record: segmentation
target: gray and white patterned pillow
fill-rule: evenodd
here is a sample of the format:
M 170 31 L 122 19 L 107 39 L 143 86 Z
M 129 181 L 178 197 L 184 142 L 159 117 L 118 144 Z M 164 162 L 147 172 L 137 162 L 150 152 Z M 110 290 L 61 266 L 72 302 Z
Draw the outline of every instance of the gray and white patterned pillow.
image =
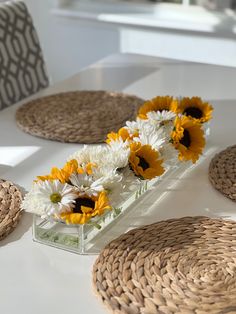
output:
M 21 100 L 26 97 L 31 95 L 48 86 L 49 82 L 39 41 L 32 19 L 25 4 L 20 1 L 15 2 L 7 2 L 0 5 L 0 110 L 13 104 Z

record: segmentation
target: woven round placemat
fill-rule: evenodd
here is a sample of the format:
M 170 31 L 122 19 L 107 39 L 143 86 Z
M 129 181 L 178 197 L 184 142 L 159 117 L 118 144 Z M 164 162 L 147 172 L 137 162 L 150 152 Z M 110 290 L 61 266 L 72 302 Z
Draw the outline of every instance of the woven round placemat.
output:
M 211 219 L 207 217 L 186 217 L 179 219 L 173 219 L 152 224 L 132 230 L 107 245 L 96 260 L 93 270 L 93 283 L 96 291 L 104 303 L 114 313 L 122 313 L 133 314 L 137 313 L 148 314 L 160 313 L 171 314 L 236 313 L 236 222 L 217 219 Z
M 22 194 L 20 191 L 12 182 L 3 180 L 0 179 L 0 240 L 4 239 L 7 235 L 11 233 L 18 223 L 22 213 L 20 207 L 22 199 Z
M 104 91 L 76 91 L 57 94 L 37 99 L 25 104 L 19 108 L 16 114 L 17 125 L 24 131 L 30 134 L 52 140 L 75 143 L 96 143 L 103 142 L 106 138 L 107 132 L 116 131 L 124 125 L 127 120 L 133 120 L 136 116 L 137 109 L 143 102 L 143 100 L 135 96 L 120 93 Z
M 236 145 L 227 148 L 219 153 L 215 155 L 215 156 L 211 161 L 209 168 L 209 177 L 210 181 L 215 188 L 227 197 L 236 202 Z

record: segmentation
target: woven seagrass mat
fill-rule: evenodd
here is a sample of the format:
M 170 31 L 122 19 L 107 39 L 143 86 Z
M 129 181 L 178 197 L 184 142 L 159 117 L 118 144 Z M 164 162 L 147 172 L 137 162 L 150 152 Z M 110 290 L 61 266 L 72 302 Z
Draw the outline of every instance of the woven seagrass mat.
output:
M 173 219 L 159 222 L 132 230 L 107 245 L 96 260 L 93 270 L 93 283 L 97 293 L 113 313 L 137 314 L 135 313 L 150 314 L 158 313 L 173 314 L 236 313 L 236 222 L 219 219 L 213 219 L 206 217 L 185 217 L 178 219 Z
M 0 179 L 0 240 L 4 239 L 7 235 L 11 233 L 18 223 L 22 213 L 20 207 L 22 199 L 22 194 L 20 191 L 12 182 L 3 180 Z
M 215 155 L 215 156 L 211 161 L 209 168 L 209 177 L 210 181 L 214 187 L 216 189 L 222 193 L 227 197 L 236 202 L 236 145 L 227 148 L 219 153 Z
M 144 101 L 138 97 L 121 93 L 102 91 L 76 91 L 57 94 L 37 99 L 25 104 L 19 108 L 16 114 L 17 125 L 24 131 L 30 134 L 52 140 L 75 143 L 96 143 L 103 142 L 106 138 L 107 132 L 116 131 L 124 125 L 127 120 L 135 120 L 137 109 Z

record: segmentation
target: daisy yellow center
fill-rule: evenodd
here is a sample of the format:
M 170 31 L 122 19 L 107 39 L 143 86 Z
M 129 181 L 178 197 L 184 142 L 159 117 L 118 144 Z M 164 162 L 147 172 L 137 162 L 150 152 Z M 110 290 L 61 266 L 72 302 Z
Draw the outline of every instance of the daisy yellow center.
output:
M 75 203 L 75 207 L 73 209 L 73 213 L 78 213 L 82 214 L 83 213 L 81 209 L 82 206 L 87 207 L 94 209 L 95 205 L 95 203 L 92 199 L 86 198 L 77 198 Z
M 185 109 L 183 113 L 188 116 L 190 116 L 194 118 L 198 119 L 202 118 L 203 114 L 201 109 L 194 107 L 189 107 Z
M 186 147 L 186 148 L 190 147 L 191 143 L 191 139 L 189 131 L 185 129 L 183 135 L 183 136 L 180 141 L 180 143 Z
M 62 197 L 59 193 L 54 193 L 50 195 L 50 199 L 52 203 L 59 203 L 61 201 Z
M 169 122 L 169 120 L 162 120 L 160 123 L 161 126 L 164 126 L 168 124 Z
M 138 164 L 144 171 L 150 167 L 148 162 L 142 157 L 139 157 L 139 164 Z

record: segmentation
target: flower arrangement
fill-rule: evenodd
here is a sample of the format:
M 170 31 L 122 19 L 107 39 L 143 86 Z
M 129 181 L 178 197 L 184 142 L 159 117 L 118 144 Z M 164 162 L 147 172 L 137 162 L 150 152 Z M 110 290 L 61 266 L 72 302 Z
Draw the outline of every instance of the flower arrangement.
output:
M 63 168 L 52 168 L 50 174 L 43 176 L 38 176 L 30 191 L 25 197 L 22 204 L 22 209 L 36 214 L 42 217 L 62 221 L 68 224 L 88 224 L 92 222 L 94 217 L 103 215 L 107 211 L 115 210 L 115 197 L 119 196 L 123 190 L 130 190 L 141 182 L 150 181 L 162 175 L 170 165 L 185 161 L 190 161 L 194 163 L 198 160 L 203 151 L 205 144 L 204 124 L 211 119 L 213 108 L 209 103 L 202 101 L 200 97 L 184 98 L 163 97 L 159 96 L 145 103 L 139 108 L 137 119 L 133 121 L 127 121 L 125 126 L 116 133 L 112 132 L 107 135 L 106 145 L 96 146 L 85 146 L 79 151 L 70 156 Z

